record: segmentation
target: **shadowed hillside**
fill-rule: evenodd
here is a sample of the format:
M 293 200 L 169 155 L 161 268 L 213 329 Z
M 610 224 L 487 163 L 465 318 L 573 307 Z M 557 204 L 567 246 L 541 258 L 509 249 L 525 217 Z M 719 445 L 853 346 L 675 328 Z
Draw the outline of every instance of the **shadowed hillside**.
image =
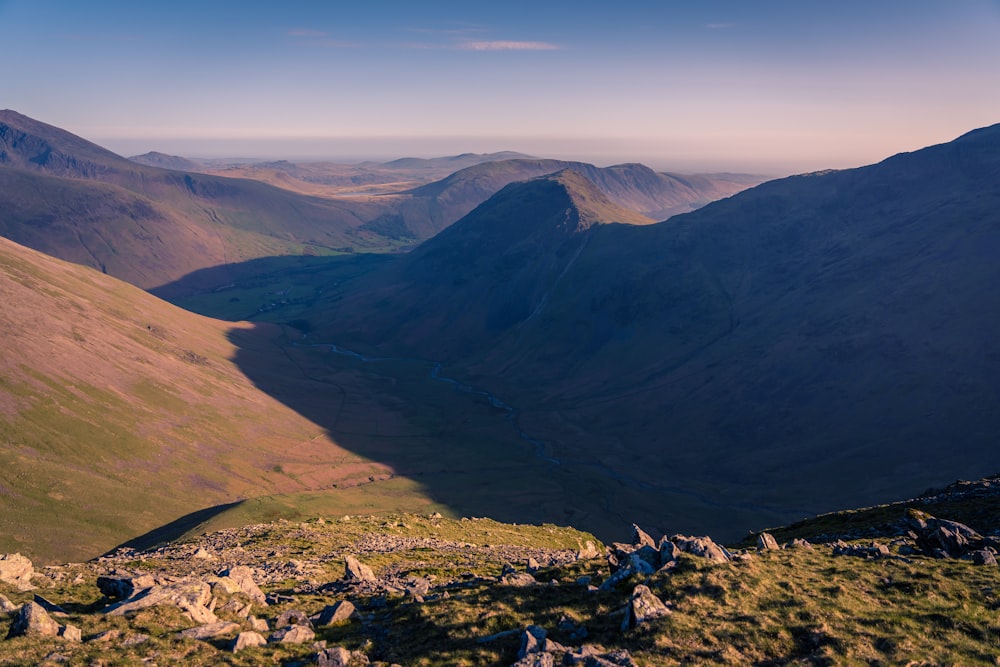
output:
M 652 226 L 597 225 L 578 232 L 572 245 L 560 246 L 556 219 L 541 206 L 532 218 L 522 217 L 502 193 L 406 259 L 327 295 L 311 322 L 324 338 L 375 356 L 412 356 L 441 361 L 450 375 L 489 390 L 517 409 L 518 422 L 564 470 L 589 471 L 598 466 L 646 492 L 651 503 L 668 490 L 686 492 L 696 499 L 692 511 L 716 516 L 704 528 L 732 538 L 752 524 L 715 510 L 749 511 L 754 523 L 776 523 L 844 505 L 866 504 L 949 480 L 979 476 L 997 468 L 995 434 L 1000 431 L 1000 395 L 993 379 L 1000 371 L 995 332 L 1000 324 L 1000 264 L 994 261 L 1000 242 L 1000 125 L 946 143 L 859 169 L 789 178 L 763 185 L 690 214 Z M 551 180 L 522 184 L 518 200 L 545 199 Z M 663 530 L 693 517 L 661 505 L 658 519 Z

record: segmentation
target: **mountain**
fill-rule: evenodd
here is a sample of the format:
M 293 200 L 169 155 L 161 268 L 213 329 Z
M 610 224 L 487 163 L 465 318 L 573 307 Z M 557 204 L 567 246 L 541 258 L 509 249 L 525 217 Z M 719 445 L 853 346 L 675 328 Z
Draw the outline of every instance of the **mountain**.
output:
M 285 395 L 318 396 L 317 385 L 309 381 L 273 342 L 282 332 L 276 326 L 223 323 L 182 311 L 134 287 L 90 269 L 61 261 L 0 238 L 0 482 L 0 553 L 19 551 L 40 560 L 74 560 L 96 556 L 117 544 L 192 512 L 266 494 L 301 492 L 340 486 L 338 502 L 350 507 L 352 489 L 364 482 L 367 502 L 380 504 L 372 480 L 392 476 L 385 466 L 345 450 L 325 430 L 258 389 L 244 374 L 253 366 L 257 377 L 281 377 Z M 363 396 L 372 392 L 349 378 L 340 378 L 340 385 Z M 373 419 L 388 419 L 375 404 L 361 412 Z M 239 366 L 233 361 L 238 353 L 245 355 Z
M 153 151 L 141 155 L 128 157 L 130 161 L 149 166 L 174 170 L 179 171 L 199 171 L 201 167 L 200 163 L 194 161 L 183 157 L 169 155 L 159 152 Z
M 842 506 L 869 504 L 946 479 L 977 477 L 997 469 L 995 434 L 1000 431 L 1000 355 L 994 333 L 1000 326 L 1000 264 L 995 261 L 1000 232 L 1000 125 L 968 133 L 953 142 L 890 158 L 874 166 L 776 180 L 656 225 L 592 225 L 565 236 L 556 233 L 556 205 L 516 207 L 505 190 L 406 259 L 333 293 L 313 324 L 330 341 L 377 356 L 405 355 L 442 361 L 452 377 L 490 391 L 516 410 L 518 423 L 565 470 L 605 470 L 607 476 L 646 491 L 663 527 L 700 518 L 705 529 L 725 537 L 744 532 L 747 523 L 779 523 Z M 518 186 L 518 199 L 548 201 L 553 182 L 540 180 Z M 656 502 L 670 492 L 687 494 L 694 506 L 679 512 Z
M 8 110 L 0 112 L 0 235 L 53 255 L 86 264 L 145 288 L 160 286 L 202 268 L 240 262 L 254 257 L 363 249 L 391 249 L 399 243 L 358 228 L 385 213 L 383 207 L 363 202 L 344 203 L 317 197 L 305 197 L 255 181 L 154 168 L 132 162 L 69 133 Z
M 457 220 L 494 194 L 507 184 L 569 169 L 575 170 L 593 183 L 618 205 L 639 213 L 653 220 L 661 220 L 678 213 L 690 211 L 711 201 L 728 196 L 761 182 L 763 178 L 746 175 L 696 175 L 688 176 L 660 173 L 640 164 L 626 164 L 603 168 L 586 163 L 544 159 L 518 159 L 485 163 L 463 169 L 439 181 L 409 191 L 414 200 L 412 207 L 422 204 L 427 207 L 426 216 L 433 220 Z

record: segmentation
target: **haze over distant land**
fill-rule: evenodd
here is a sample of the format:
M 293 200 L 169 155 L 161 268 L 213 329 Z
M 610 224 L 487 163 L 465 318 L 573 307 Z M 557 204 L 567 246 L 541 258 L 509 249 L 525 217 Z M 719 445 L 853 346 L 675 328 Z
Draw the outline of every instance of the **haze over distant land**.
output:
M 994 123 L 1000 110 L 1000 87 L 991 84 L 1000 55 L 1000 5 L 993 0 L 796 3 L 778 0 L 743 3 L 719 0 L 692 3 L 623 0 L 610 9 L 559 0 L 488 3 L 374 1 L 361 6 L 298 1 L 240 6 L 184 0 L 167 4 L 9 0 L 0 3 L 0 53 L 5 64 L 2 107 L 17 109 L 129 156 L 155 150 L 177 155 L 346 160 L 509 150 L 599 164 L 636 160 L 669 171 L 749 171 L 777 174 L 859 166 L 914 147 L 945 142 L 969 129 Z

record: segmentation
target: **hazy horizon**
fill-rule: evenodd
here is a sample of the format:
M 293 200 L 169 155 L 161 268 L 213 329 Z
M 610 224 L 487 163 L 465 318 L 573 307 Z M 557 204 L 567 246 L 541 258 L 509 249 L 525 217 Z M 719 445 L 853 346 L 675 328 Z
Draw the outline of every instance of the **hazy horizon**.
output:
M 1000 87 L 988 84 L 1000 59 L 1000 5 L 993 0 L 802 3 L 783 0 L 682 2 L 623 0 L 609 10 L 561 0 L 514 1 L 493 6 L 449 1 L 416 4 L 385 0 L 354 6 L 291 1 L 277 5 L 177 2 L 166 5 L 100 0 L 92 2 L 0 0 L 0 48 L 6 67 L 1 105 L 61 127 L 126 155 L 155 151 L 184 156 L 351 160 L 508 151 L 608 164 L 635 160 L 665 171 L 737 171 L 777 174 L 859 166 L 950 139 L 1000 120 Z

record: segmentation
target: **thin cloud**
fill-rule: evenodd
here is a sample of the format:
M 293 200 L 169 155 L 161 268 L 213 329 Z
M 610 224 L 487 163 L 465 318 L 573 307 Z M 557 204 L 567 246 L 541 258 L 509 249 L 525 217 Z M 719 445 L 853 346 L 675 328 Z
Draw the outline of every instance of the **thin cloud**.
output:
M 537 51 L 560 50 L 559 46 L 548 42 L 528 41 L 517 41 L 502 40 L 498 41 L 465 41 L 460 43 L 454 47 L 461 50 L 478 51 Z

